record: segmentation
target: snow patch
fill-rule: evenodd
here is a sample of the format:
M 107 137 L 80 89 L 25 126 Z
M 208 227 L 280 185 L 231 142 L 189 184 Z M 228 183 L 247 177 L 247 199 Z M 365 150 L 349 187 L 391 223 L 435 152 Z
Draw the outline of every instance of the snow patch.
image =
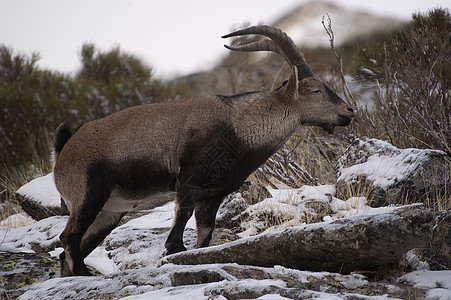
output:
M 415 285 L 413 286 L 422 289 L 441 288 L 446 288 L 451 290 L 451 271 L 445 270 L 447 271 L 435 271 L 423 270 L 419 270 L 403 275 L 400 279 L 400 281 L 409 283 Z
M 59 207 L 61 202 L 60 195 L 55 186 L 53 172 L 46 175 L 35 179 L 19 188 L 16 192 L 21 195 L 35 201 L 43 206 L 47 206 Z
M 199 285 L 186 286 L 174 287 L 168 287 L 153 291 L 138 295 L 130 296 L 121 299 L 132 300 L 144 300 L 151 299 L 168 300 L 191 299 L 203 299 L 207 300 L 212 298 L 204 295 L 204 291 L 206 284 Z M 213 299 L 227 299 L 221 296 Z
M 49 279 L 49 280 L 40 282 L 36 285 L 32 285 L 20 298 L 22 300 L 50 299 L 78 299 L 82 298 L 89 299 L 95 298 L 98 290 L 104 290 L 106 294 L 119 290 L 121 286 L 116 280 L 96 277 L 83 277 L 80 276 L 76 277 L 70 277 Z
M 304 186 L 298 189 L 268 189 L 272 197 L 250 206 L 241 214 L 246 219 L 240 226 L 245 230 L 238 235 L 241 237 L 246 237 L 258 234 L 264 231 L 277 231 L 292 226 L 303 224 L 313 218 L 318 217 L 318 211 L 311 207 L 312 202 L 324 203 L 326 207 L 330 196 L 335 193 L 335 189 L 333 185 L 323 185 L 321 186 Z
M 437 271 L 419 270 L 406 274 L 399 278 L 399 282 L 405 282 L 413 285 L 414 287 L 422 289 L 427 291 L 424 299 L 451 299 L 451 271 Z
M 360 148 L 364 147 L 365 151 L 360 151 L 356 157 L 348 150 L 349 159 L 356 159 L 356 164 L 348 167 L 342 159 L 340 162 L 339 171 L 340 175 L 337 181 L 354 182 L 361 179 L 362 175 L 374 185 L 386 190 L 389 187 L 399 182 L 404 180 L 414 173 L 423 162 L 429 160 L 431 155 L 435 153 L 443 155 L 444 152 L 436 150 L 424 150 L 411 148 L 405 149 L 399 149 L 386 142 L 375 139 L 366 139 L 364 140 L 359 140 L 359 144 L 355 146 L 353 145 L 349 148 Z M 369 156 L 366 156 L 367 153 L 375 153 Z
M 105 275 L 111 274 L 115 272 L 119 271 L 119 266 L 112 260 L 110 258 L 107 251 L 104 247 L 97 247 L 97 248 L 87 256 L 84 263 L 94 268 L 101 273 Z
M 175 202 L 169 202 L 169 203 L 159 207 L 149 210 L 149 214 L 129 221 L 121 227 L 124 228 L 131 227 L 139 229 L 164 228 L 171 228 L 174 217 L 175 207 Z M 195 218 L 191 218 L 188 222 L 186 228 L 196 229 Z
M 3 241 L 0 245 L 0 251 L 34 253 L 36 252 L 32 249 L 34 244 L 38 245 L 43 248 L 53 248 L 59 241 L 59 236 L 65 227 L 68 217 L 64 216 L 53 216 L 55 217 L 50 217 L 29 225 L 11 230 L 0 230 L 0 235 L 3 239 Z
M 367 205 L 367 201 L 366 197 L 352 197 L 345 201 L 339 199 L 334 197 L 331 202 L 330 205 L 333 216 L 329 216 L 325 221 L 339 218 L 349 217 L 365 212 L 369 211 L 371 208 Z

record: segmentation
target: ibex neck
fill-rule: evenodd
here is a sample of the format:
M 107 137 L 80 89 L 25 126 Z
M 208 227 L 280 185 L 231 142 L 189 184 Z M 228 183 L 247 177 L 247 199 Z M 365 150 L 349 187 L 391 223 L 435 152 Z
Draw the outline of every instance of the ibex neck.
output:
M 257 149 L 264 148 L 272 152 L 277 151 L 298 128 L 297 119 L 291 115 L 291 110 L 288 103 L 285 103 L 278 98 L 274 97 L 272 93 L 262 93 L 236 105 L 235 114 L 236 117 L 234 121 L 237 133 L 245 142 L 250 149 Z

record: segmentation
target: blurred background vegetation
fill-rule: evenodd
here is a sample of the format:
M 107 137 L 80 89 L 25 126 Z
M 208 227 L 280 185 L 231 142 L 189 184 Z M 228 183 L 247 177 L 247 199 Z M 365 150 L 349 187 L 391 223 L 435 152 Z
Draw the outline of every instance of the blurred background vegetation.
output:
M 360 109 L 360 122 L 355 122 L 353 127 L 355 134 L 374 137 L 385 140 L 398 147 L 405 148 L 409 147 L 438 149 L 451 154 L 451 21 L 449 10 L 441 9 L 436 9 L 425 14 L 417 14 L 413 15 L 411 22 L 397 35 L 384 42 L 372 42 L 357 49 L 353 77 L 359 84 L 373 87 L 369 99 L 371 104 Z
M 230 94 L 255 90 L 275 88 L 288 77 L 289 69 L 280 57 L 272 55 L 262 61 L 253 59 L 250 54 L 232 53 L 220 64 L 210 71 L 183 77 L 168 82 L 155 77 L 151 68 L 138 59 L 117 47 L 105 52 L 99 51 L 94 44 L 84 44 L 80 53 L 81 69 L 75 74 L 65 74 L 39 68 L 36 63 L 39 59 L 39 54 L 23 55 L 4 45 L 0 45 L 0 173 L 0 202 L 8 199 L 18 186 L 43 173 L 51 171 L 50 156 L 50 142 L 52 133 L 62 121 L 73 120 L 85 122 L 102 117 L 130 106 L 165 101 L 174 101 L 198 94 Z M 337 134 L 343 146 L 356 137 L 367 136 L 386 140 L 400 148 L 414 147 L 440 149 L 451 155 L 451 49 L 450 45 L 451 19 L 448 9 L 436 9 L 423 14 L 414 14 L 410 23 L 400 31 L 390 35 L 369 37 L 365 40 L 356 41 L 341 46 L 342 58 L 347 81 L 354 95 L 353 99 L 348 99 L 359 109 L 356 119 L 350 127 L 338 130 Z M 315 71 L 341 94 L 343 89 L 335 59 L 329 48 L 303 49 L 306 59 Z M 297 134 L 289 144 L 298 146 L 305 143 L 307 137 L 321 134 L 317 129 L 306 129 L 305 133 Z M 300 164 L 309 160 L 294 154 Z M 312 166 L 311 173 L 318 173 L 317 166 Z M 335 173 L 333 165 L 328 167 Z
M 118 47 L 102 53 L 92 44 L 84 44 L 80 53 L 81 67 L 75 76 L 38 68 L 36 63 L 39 59 L 39 55 L 34 53 L 29 56 L 19 53 L 15 53 L 13 49 L 5 46 L 0 46 L 0 129 L 0 160 L 1 180 L 0 191 L 5 199 L 9 196 L 11 188 L 21 184 L 38 175 L 51 171 L 50 156 L 50 142 L 52 133 L 61 122 L 71 120 L 78 122 L 85 122 L 105 116 L 130 106 L 161 101 L 171 101 L 186 95 L 178 83 L 166 83 L 154 77 L 151 68 L 132 55 L 125 53 Z

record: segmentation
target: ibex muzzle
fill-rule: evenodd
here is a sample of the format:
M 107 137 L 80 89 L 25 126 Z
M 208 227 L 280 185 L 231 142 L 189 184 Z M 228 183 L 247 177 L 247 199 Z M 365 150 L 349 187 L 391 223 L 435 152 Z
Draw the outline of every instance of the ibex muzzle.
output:
M 335 126 L 348 126 L 354 116 L 353 110 L 312 72 L 302 54 L 289 37 L 278 29 L 266 26 L 256 26 L 232 33 L 224 37 L 253 34 L 259 34 L 270 38 L 238 47 L 226 47 L 235 51 L 272 51 L 281 54 L 292 67 L 291 75 L 285 84 L 272 92 L 255 92 L 229 96 L 212 96 L 198 97 L 175 103 L 161 103 L 132 107 L 103 118 L 85 124 L 78 129 L 65 122 L 59 126 L 54 137 L 54 175 L 56 185 L 70 212 L 66 227 L 60 237 L 64 250 L 61 256 L 61 276 L 91 275 L 83 261 L 117 225 L 126 212 L 139 209 L 150 209 L 176 199 L 175 219 L 165 246 L 168 254 L 186 250 L 183 243 L 183 234 L 187 221 L 195 211 L 197 228 L 197 247 L 208 246 L 214 228 L 216 213 L 224 197 L 239 188 L 246 178 L 280 148 L 291 135 L 303 125 L 321 126 L 331 133 Z

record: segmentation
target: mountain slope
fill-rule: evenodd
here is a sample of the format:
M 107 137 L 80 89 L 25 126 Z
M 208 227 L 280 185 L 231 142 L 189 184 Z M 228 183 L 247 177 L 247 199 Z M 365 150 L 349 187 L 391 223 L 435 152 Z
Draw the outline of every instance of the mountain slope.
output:
M 327 14 L 331 17 L 333 29 L 336 35 L 336 43 L 343 44 L 357 39 L 368 38 L 376 34 L 381 35 L 388 34 L 400 28 L 404 24 L 399 20 L 388 17 L 383 17 L 374 15 L 365 11 L 347 9 L 334 3 L 319 1 L 313 1 L 308 3 L 300 5 L 295 9 L 283 16 L 272 25 L 281 29 L 287 33 L 300 47 L 307 47 L 311 48 L 320 47 L 329 47 L 329 42 L 328 37 L 321 23 L 323 17 Z M 328 20 L 326 15 L 325 20 Z
M 280 28 L 292 38 L 302 50 L 307 61 L 315 72 L 319 72 L 332 64 L 335 64 L 335 60 L 329 48 L 329 39 L 321 23 L 322 18 L 327 12 L 332 20 L 332 27 L 335 33 L 335 44 L 341 47 L 347 44 L 345 56 L 349 59 L 352 55 L 352 46 L 357 40 L 384 39 L 401 28 L 403 23 L 395 19 L 376 16 L 366 12 L 346 9 L 340 6 L 327 2 L 315 1 L 299 5 L 296 9 L 289 12 L 270 25 Z M 242 92 L 274 88 L 281 84 L 288 76 L 289 69 L 280 57 L 276 55 L 269 56 L 265 53 L 242 53 L 232 52 L 227 56 L 215 67 L 210 71 L 193 74 L 177 79 L 180 82 L 184 84 L 191 95 L 212 94 L 224 94 L 228 95 Z M 232 43 L 230 39 L 225 43 Z

